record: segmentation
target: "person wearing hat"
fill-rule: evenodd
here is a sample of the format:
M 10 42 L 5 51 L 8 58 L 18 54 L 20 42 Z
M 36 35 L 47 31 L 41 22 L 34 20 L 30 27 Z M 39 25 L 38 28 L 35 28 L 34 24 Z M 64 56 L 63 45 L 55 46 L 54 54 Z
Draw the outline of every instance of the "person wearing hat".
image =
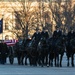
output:
M 35 39 L 36 41 L 36 43 L 37 45 L 40 40 L 40 32 L 38 26 L 36 29 L 36 32 L 33 34 L 32 39 Z
M 43 31 L 41 33 L 41 38 L 44 37 L 47 39 L 49 38 L 49 35 L 47 30 L 44 26 L 43 28 Z
M 56 29 L 53 33 L 53 38 L 60 38 L 62 35 L 62 31 L 58 28 L 60 27 L 56 26 Z
M 70 30 L 67 35 L 69 42 L 70 40 L 71 39 L 75 37 L 75 33 L 71 27 Z
M 28 37 L 24 39 L 23 40 L 23 44 L 25 48 L 27 47 L 31 40 L 31 38 L 29 34 Z

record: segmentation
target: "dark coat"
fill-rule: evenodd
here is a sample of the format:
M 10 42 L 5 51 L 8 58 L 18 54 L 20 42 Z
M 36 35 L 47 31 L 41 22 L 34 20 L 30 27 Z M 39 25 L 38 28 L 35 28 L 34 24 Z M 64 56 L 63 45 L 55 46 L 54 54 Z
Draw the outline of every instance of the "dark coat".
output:
M 36 41 L 39 42 L 41 37 L 40 34 L 40 32 L 36 33 L 38 32 L 35 32 L 32 37 L 32 40 L 34 37 Z
M 68 38 L 69 41 L 70 39 L 75 37 L 75 32 L 70 32 L 72 31 L 68 32 L 67 36 Z
M 73 37 L 75 38 L 75 30 L 73 33 Z
M 26 47 L 29 43 L 31 40 L 31 39 L 26 38 L 28 39 L 24 40 L 23 45 L 24 43 L 24 47 Z
M 9 50 L 6 43 L 2 43 L 2 47 L 1 52 L 2 55 L 8 55 L 9 51 Z
M 60 31 L 54 31 L 53 36 L 54 37 L 61 37 L 62 35 L 62 31 L 58 30 Z
M 49 38 L 49 35 L 47 31 L 46 32 L 42 31 L 41 34 L 41 38 L 44 37 L 47 39 Z

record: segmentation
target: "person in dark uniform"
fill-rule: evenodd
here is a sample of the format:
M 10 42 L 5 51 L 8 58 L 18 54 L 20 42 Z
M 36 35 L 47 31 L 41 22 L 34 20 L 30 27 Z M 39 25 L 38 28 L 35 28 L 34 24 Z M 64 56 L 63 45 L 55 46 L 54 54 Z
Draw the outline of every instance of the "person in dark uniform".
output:
M 33 34 L 32 39 L 35 39 L 36 41 L 36 43 L 37 45 L 40 40 L 41 36 L 40 35 L 40 31 L 38 27 L 36 28 L 36 32 Z
M 29 34 L 27 38 L 23 40 L 24 47 L 26 47 L 29 43 L 31 40 L 31 36 L 30 38 Z
M 26 40 L 27 45 L 31 40 L 31 38 L 29 34 L 27 39 Z
M 9 51 L 6 43 L 2 42 L 1 55 L 1 64 L 5 64 L 6 63 L 6 59 L 8 55 Z
M 60 38 L 62 35 L 62 31 L 58 28 L 60 27 L 56 26 L 56 29 L 53 33 L 53 38 Z
M 71 39 L 72 35 L 71 31 L 69 31 L 67 35 L 69 41 Z
M 67 35 L 68 39 L 69 40 L 75 37 L 75 33 L 72 28 L 68 33 Z
M 75 38 L 75 31 L 73 31 L 73 38 Z
M 43 31 L 41 33 L 41 38 L 44 37 L 47 39 L 49 38 L 49 35 L 47 30 L 44 26 L 43 28 Z

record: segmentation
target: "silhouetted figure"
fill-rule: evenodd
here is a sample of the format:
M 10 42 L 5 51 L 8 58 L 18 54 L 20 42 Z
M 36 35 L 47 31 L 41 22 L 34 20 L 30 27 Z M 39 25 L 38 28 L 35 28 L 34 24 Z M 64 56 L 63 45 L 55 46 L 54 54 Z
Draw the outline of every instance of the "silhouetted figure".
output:
M 53 33 L 53 38 L 60 38 L 62 36 L 62 32 L 56 25 L 56 29 Z
M 43 31 L 41 33 L 41 38 L 45 37 L 47 40 L 49 37 L 49 35 L 47 30 L 44 26 L 43 28 Z
M 39 28 L 36 28 L 36 32 L 33 34 L 32 39 L 35 39 L 36 40 L 36 44 L 38 44 L 38 42 L 39 42 L 41 37 L 40 34 Z

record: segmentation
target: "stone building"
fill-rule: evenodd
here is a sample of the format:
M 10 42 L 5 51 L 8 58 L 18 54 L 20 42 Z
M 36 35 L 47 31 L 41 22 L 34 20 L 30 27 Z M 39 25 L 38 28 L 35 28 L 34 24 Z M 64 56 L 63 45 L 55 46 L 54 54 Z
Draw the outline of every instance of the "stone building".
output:
M 5 1 L 1 2 L 0 0 L 0 19 L 3 18 L 3 32 L 4 33 L 0 34 L 0 39 L 4 39 L 2 40 L 9 39 L 16 39 L 15 33 L 14 35 L 11 31 L 12 29 L 13 31 L 13 26 L 15 26 L 15 21 L 14 8 L 18 7 L 19 8 L 20 8 L 20 6 L 16 1 L 16 6 L 14 2 L 9 2 Z M 18 9 L 15 11 L 19 11 L 19 9 Z M 18 5 L 18 6 L 17 7 L 17 5 Z

